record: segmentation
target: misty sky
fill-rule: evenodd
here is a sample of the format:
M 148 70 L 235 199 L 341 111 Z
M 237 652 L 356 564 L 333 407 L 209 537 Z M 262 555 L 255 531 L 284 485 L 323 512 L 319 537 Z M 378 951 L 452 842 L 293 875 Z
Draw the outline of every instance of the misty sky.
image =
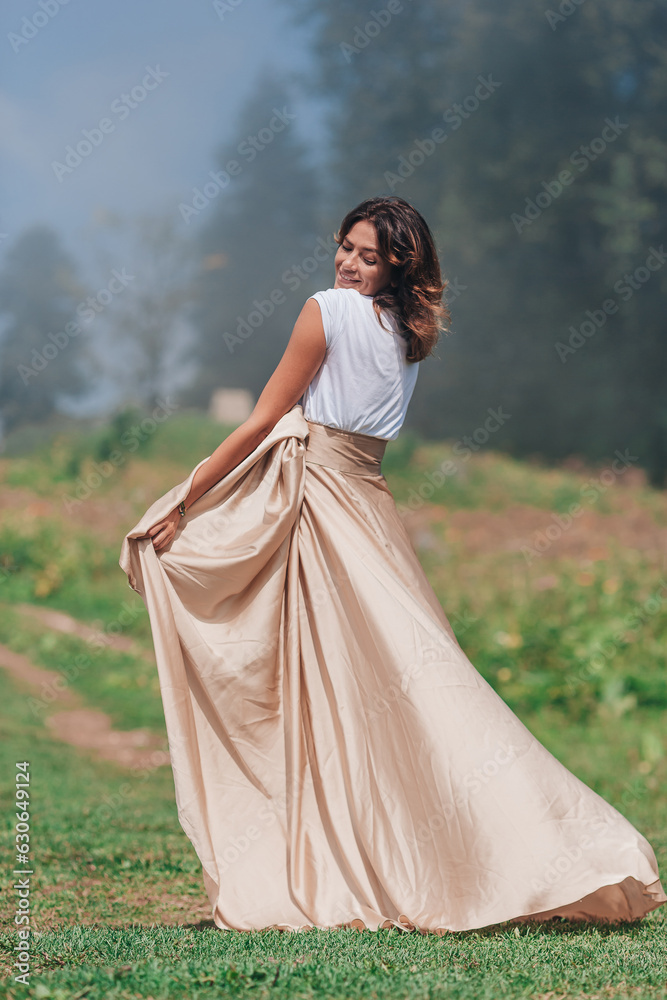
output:
M 3 6 L 2 57 L 0 76 L 0 174 L 2 178 L 0 227 L 5 247 L 27 226 L 38 222 L 53 225 L 85 272 L 86 243 L 107 209 L 126 215 L 156 211 L 177 212 L 179 203 L 192 197 L 192 188 L 205 182 L 222 141 L 235 141 L 235 115 L 263 68 L 271 66 L 291 72 L 307 69 L 309 57 L 304 32 L 290 23 L 279 0 L 87 0 L 71 0 L 61 7 L 57 0 L 5 0 Z M 64 172 L 52 164 L 64 162 L 68 145 L 75 147 L 84 137 L 87 129 L 99 143 L 80 162 Z M 306 105 L 299 112 L 299 126 L 317 136 L 318 120 Z M 138 101 L 122 99 L 137 86 Z M 149 88 L 142 97 L 143 80 L 150 71 Z M 105 117 L 107 131 L 94 132 Z

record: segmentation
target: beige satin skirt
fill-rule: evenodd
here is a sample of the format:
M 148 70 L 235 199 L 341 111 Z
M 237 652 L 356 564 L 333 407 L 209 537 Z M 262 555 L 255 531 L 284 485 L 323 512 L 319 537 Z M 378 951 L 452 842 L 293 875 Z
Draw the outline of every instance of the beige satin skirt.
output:
M 386 441 L 307 421 L 297 404 L 247 458 L 192 506 L 170 545 L 156 553 L 145 531 L 186 497 L 194 474 L 153 504 L 123 541 L 120 563 L 131 585 L 145 600 L 152 626 L 180 822 L 199 858 L 215 924 L 220 928 L 395 927 L 445 933 L 529 918 L 637 919 L 667 901 L 651 846 L 629 821 L 569 771 L 541 745 L 476 670 L 459 645 L 413 549 L 380 468 Z

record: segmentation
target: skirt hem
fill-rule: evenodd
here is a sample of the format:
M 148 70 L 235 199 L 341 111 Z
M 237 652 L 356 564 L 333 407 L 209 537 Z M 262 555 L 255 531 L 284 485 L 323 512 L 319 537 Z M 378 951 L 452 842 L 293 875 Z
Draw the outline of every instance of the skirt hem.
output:
M 215 918 L 215 907 L 212 918 L 220 930 L 252 931 L 261 932 L 272 930 L 300 932 L 312 930 L 332 930 L 351 929 L 372 931 L 397 929 L 406 932 L 432 933 L 440 936 L 452 933 L 467 933 L 472 931 L 499 928 L 506 924 L 528 923 L 533 922 L 545 923 L 556 918 L 575 923 L 600 923 L 606 925 L 635 923 L 665 903 L 667 899 L 660 881 L 647 885 L 629 875 L 623 882 L 606 883 L 579 898 L 558 904 L 547 909 L 541 909 L 490 921 L 486 923 L 463 927 L 452 927 L 439 923 L 434 927 L 420 924 L 402 913 L 398 918 L 380 918 L 370 923 L 361 916 L 333 924 L 320 924 L 310 921 L 299 924 L 284 922 L 249 928 L 234 928 Z M 606 890 L 623 889 L 623 884 L 635 884 L 634 900 L 635 912 L 610 916 L 592 913 L 579 915 L 555 912 L 576 908 L 587 900 Z M 637 910 L 638 895 L 642 896 L 641 911 Z M 632 912 L 632 902 L 628 901 L 628 909 Z

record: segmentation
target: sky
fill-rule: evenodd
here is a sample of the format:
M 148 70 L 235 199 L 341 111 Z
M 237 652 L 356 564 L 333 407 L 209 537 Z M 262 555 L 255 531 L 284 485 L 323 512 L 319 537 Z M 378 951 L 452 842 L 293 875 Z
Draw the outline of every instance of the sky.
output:
M 260 77 L 269 68 L 293 81 L 295 129 L 306 135 L 314 160 L 324 147 L 322 116 L 299 78 L 310 69 L 308 30 L 294 23 L 284 0 L 4 0 L 0 24 L 0 259 L 27 227 L 44 223 L 55 230 L 74 263 L 79 280 L 93 290 L 99 287 L 105 259 L 139 267 L 130 222 L 138 216 L 173 215 L 184 234 L 192 238 L 198 222 L 186 225 L 179 207 L 193 201 L 194 189 L 206 185 L 210 171 L 219 168 L 215 153 L 225 144 L 243 142 L 236 117 Z M 64 401 L 62 408 L 74 415 L 111 411 L 122 387 L 112 369 L 117 354 L 112 328 L 107 330 L 104 315 L 95 321 L 91 344 L 107 371 L 82 399 Z M 175 366 L 173 387 L 188 381 L 189 371 Z M 122 352 L 118 359 L 120 370 L 129 363 Z M 119 228 L 109 228 L 114 217 L 124 222 Z
M 95 227 L 111 212 L 124 215 L 175 211 L 207 179 L 221 143 L 234 140 L 236 115 L 261 71 L 270 66 L 291 73 L 308 69 L 307 31 L 291 23 L 281 0 L 49 0 L 3 0 L 1 44 L 4 50 L 0 65 L 0 253 L 27 226 L 42 222 L 54 227 L 85 271 L 86 242 L 94 239 Z M 303 107 L 298 122 L 312 136 L 321 128 L 316 111 Z

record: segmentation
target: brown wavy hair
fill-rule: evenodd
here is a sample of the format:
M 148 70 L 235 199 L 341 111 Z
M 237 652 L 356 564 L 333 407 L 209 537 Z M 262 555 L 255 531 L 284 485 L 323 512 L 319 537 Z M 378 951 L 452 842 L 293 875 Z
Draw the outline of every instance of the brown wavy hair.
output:
M 450 319 L 449 310 L 441 298 L 448 283 L 442 276 L 434 240 L 426 221 L 414 207 L 398 196 L 381 196 L 367 199 L 347 214 L 334 238 L 340 246 L 351 229 L 359 220 L 372 222 L 377 235 L 379 255 L 392 265 L 390 284 L 374 296 L 373 305 L 380 321 L 382 308 L 390 310 L 398 319 L 401 334 L 408 343 L 406 361 L 417 362 L 429 356 L 438 341 L 440 332 L 447 332 Z

